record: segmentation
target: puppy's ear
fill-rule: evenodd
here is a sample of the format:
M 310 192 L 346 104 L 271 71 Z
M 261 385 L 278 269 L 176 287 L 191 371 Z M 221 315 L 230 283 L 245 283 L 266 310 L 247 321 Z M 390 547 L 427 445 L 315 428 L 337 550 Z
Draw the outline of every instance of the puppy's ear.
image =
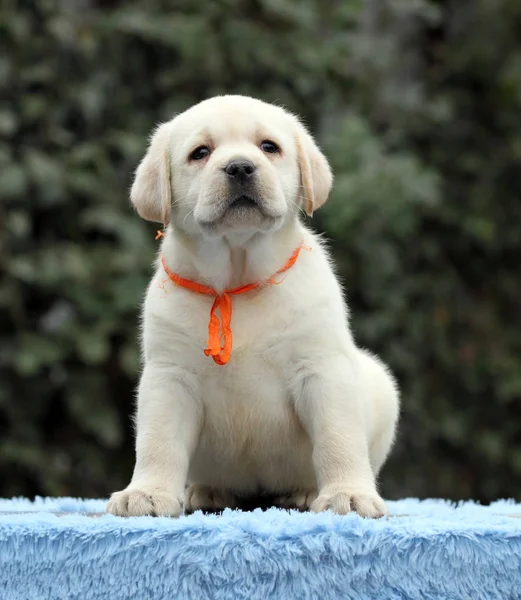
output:
M 166 228 L 170 220 L 171 200 L 170 155 L 169 147 L 170 123 L 166 123 L 159 126 L 153 134 L 146 154 L 137 168 L 130 195 L 131 201 L 140 216 L 146 220 L 163 223 Z
M 302 205 L 307 215 L 312 216 L 313 212 L 322 206 L 328 198 L 332 186 L 333 178 L 332 171 L 326 158 L 320 150 L 310 134 L 306 130 L 303 126 L 299 124 L 296 138 L 298 162 L 300 174 L 301 197 L 303 202 Z

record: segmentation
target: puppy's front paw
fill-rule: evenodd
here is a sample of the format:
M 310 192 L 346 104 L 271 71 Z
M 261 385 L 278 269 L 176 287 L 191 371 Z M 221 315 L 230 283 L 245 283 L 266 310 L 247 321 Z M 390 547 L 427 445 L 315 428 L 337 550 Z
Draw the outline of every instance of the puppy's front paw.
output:
M 117 516 L 127 517 L 132 516 L 167 516 L 178 517 L 184 512 L 183 500 L 161 488 L 144 486 L 138 487 L 130 486 L 122 491 L 113 493 L 107 505 L 107 512 Z
M 383 500 L 376 492 L 359 491 L 347 488 L 343 489 L 336 488 L 329 491 L 326 489 L 322 491 L 310 507 L 313 512 L 321 512 L 330 509 L 335 513 L 343 515 L 353 511 L 357 512 L 361 517 L 375 518 L 379 518 L 387 514 L 387 508 Z
M 317 491 L 303 491 L 297 491 L 275 498 L 273 503 L 276 507 L 287 510 L 290 509 L 298 510 L 302 512 L 309 510 L 313 503 L 317 497 Z
M 209 511 L 221 511 L 227 508 L 237 508 L 238 504 L 236 496 L 229 491 L 217 489 L 201 484 L 192 484 L 186 491 L 186 512 L 191 513 L 198 510 Z

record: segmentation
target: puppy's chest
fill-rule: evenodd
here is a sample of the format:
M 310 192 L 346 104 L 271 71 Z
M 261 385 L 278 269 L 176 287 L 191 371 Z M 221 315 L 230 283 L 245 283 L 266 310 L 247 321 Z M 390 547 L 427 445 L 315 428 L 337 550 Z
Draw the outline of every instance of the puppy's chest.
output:
M 203 378 L 202 397 L 205 412 L 204 437 L 217 447 L 224 441 L 227 448 L 239 449 L 247 446 L 252 450 L 261 445 L 277 443 L 278 436 L 287 436 L 287 432 L 295 426 L 295 416 L 294 405 L 291 397 L 285 369 L 252 352 L 241 352 L 241 348 L 226 366 L 213 366 L 207 370 Z
M 286 429 L 293 417 L 293 407 L 289 394 L 295 317 L 293 311 L 287 309 L 288 303 L 277 290 L 266 289 L 232 298 L 232 311 L 231 326 L 233 342 L 230 361 L 226 365 L 218 366 L 208 357 L 202 376 L 203 394 L 209 428 L 226 437 L 239 435 L 250 439 L 258 436 L 259 431 L 265 429 L 264 439 L 268 439 L 281 427 Z
M 223 300 L 217 300 L 214 315 L 220 320 L 221 334 L 223 325 L 227 326 L 226 320 L 229 319 L 233 347 L 232 356 L 238 356 L 250 351 L 268 356 L 272 352 L 280 353 L 281 349 L 287 345 L 288 339 L 298 333 L 296 326 L 299 307 L 292 304 L 287 295 L 269 287 L 229 297 L 229 309 L 223 306 Z M 199 343 L 207 343 L 212 306 L 216 298 L 199 296 L 194 298 L 183 298 L 186 308 L 182 312 L 189 317 L 184 322 L 185 331 L 193 340 L 197 339 Z
M 276 294 L 277 290 L 266 289 L 258 292 L 232 298 L 232 312 L 231 327 L 233 334 L 235 348 L 237 349 L 259 344 L 259 348 L 267 346 L 277 346 L 283 341 L 281 335 L 293 330 L 295 315 L 290 308 L 286 299 L 281 298 L 282 294 Z

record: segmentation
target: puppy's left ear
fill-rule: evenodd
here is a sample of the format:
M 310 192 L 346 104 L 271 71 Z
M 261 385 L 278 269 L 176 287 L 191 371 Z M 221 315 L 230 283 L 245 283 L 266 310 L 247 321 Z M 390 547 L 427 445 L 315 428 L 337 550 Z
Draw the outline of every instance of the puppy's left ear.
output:
M 299 125 L 296 138 L 298 162 L 300 174 L 301 198 L 302 196 L 304 210 L 308 216 L 312 216 L 313 212 L 322 206 L 328 198 L 332 186 L 333 176 L 331 169 L 327 160 L 312 137 L 300 123 Z
M 147 220 L 155 222 L 162 222 L 165 227 L 169 224 L 172 198 L 171 186 L 170 165 L 170 123 L 166 123 L 159 126 L 152 136 L 147 153 L 136 170 L 134 182 L 132 186 L 130 195 L 131 201 L 140 216 Z

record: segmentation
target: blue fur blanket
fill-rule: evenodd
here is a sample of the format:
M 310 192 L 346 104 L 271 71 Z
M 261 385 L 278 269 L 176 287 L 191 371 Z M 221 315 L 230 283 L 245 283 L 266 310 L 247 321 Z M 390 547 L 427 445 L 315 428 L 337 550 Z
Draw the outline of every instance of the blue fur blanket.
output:
M 126 519 L 97 514 L 105 510 L 104 500 L 58 499 L 0 500 L 0 599 L 9 600 L 79 599 L 83 600 L 212 599 L 368 599 L 433 599 L 504 600 L 521 598 L 521 505 L 510 502 L 498 502 L 486 507 L 467 502 L 454 506 L 444 501 L 411 499 L 388 503 L 392 517 L 374 521 L 362 519 L 356 515 L 304 514 L 273 509 L 248 513 L 226 511 L 222 516 L 198 514 L 177 519 L 143 517 Z

